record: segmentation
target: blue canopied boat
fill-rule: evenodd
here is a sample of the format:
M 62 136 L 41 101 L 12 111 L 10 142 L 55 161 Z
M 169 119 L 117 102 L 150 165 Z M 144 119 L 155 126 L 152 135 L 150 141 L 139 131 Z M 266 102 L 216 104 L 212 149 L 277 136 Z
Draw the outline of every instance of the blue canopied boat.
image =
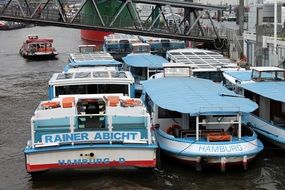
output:
M 250 99 L 254 101 L 259 105 L 259 109 L 258 109 L 251 114 L 245 116 L 244 120 L 250 123 L 255 131 L 261 135 L 266 139 L 272 143 L 284 149 L 285 147 L 285 70 L 280 68 L 272 67 L 254 67 L 249 71 L 228 71 L 224 73 L 226 80 L 225 85 L 229 88 L 235 91 L 236 93 L 241 94 Z
M 132 44 L 133 50 L 133 52 L 125 57 L 122 58 L 128 69 L 132 74 L 135 80 L 135 83 L 136 97 L 140 97 L 142 90 L 142 88 L 141 81 L 146 80 L 147 80 L 153 75 L 157 73 L 159 73 L 163 71 L 163 64 L 168 62 L 166 59 L 160 56 L 151 54 L 149 44 L 143 43 L 134 43 L 136 44 Z
M 120 70 L 122 67 L 122 63 L 118 61 L 115 60 L 109 53 L 101 51 L 96 51 L 96 46 L 94 45 L 80 45 L 79 48 L 79 53 L 71 53 L 69 57 L 67 65 L 64 68 L 65 73 L 67 71 L 71 68 L 88 67 L 99 67 L 103 68 L 108 67 L 113 67 L 117 70 Z
M 116 34 L 111 34 L 107 36 L 104 37 L 104 41 L 103 48 L 104 51 L 110 53 L 115 59 L 119 60 L 123 57 L 132 52 L 132 44 L 135 43 L 140 43 L 141 41 L 138 37 L 133 35 L 122 34 L 114 33 Z
M 156 54 L 163 56 L 165 56 L 167 51 L 169 50 L 176 49 L 181 49 L 185 48 L 185 43 L 186 42 L 173 39 L 158 38 L 154 37 L 139 36 L 139 38 L 142 42 L 147 43 L 150 45 L 151 49 L 151 53 Z
M 161 149 L 168 154 L 180 160 L 196 163 L 197 169 L 201 169 L 201 164 L 219 164 L 222 170 L 225 170 L 226 163 L 243 163 L 245 170 L 247 167 L 247 162 L 252 159 L 263 149 L 263 145 L 258 139 L 254 131 L 241 120 L 242 116 L 251 112 L 257 109 L 257 105 L 253 102 L 238 95 L 219 84 L 209 80 L 190 77 L 191 70 L 186 64 L 167 64 L 164 69 L 164 78 L 154 79 L 143 82 L 143 96 L 153 119 L 153 123 L 158 144 Z
M 58 169 L 77 168 L 118 167 L 139 167 L 152 168 L 156 166 L 156 152 L 157 146 L 151 131 L 150 116 L 146 110 L 140 99 L 131 99 L 127 96 L 115 94 L 98 94 L 96 95 L 72 95 L 60 96 L 49 101 L 42 101 L 36 110 L 31 120 L 31 138 L 28 142 L 24 151 L 26 168 L 29 173 Z

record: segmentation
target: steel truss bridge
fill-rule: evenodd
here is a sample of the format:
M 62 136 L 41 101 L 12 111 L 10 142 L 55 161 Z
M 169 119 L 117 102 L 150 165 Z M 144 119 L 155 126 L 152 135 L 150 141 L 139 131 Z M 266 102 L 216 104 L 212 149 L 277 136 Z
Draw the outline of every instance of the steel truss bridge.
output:
M 219 35 L 216 29 L 209 13 L 209 10 L 219 11 L 224 9 L 224 7 L 204 5 L 202 4 L 173 0 L 118 0 L 120 5 L 112 16 L 102 15 L 98 7 L 99 0 L 77 0 L 79 7 L 70 15 L 64 8 L 74 6 L 74 0 L 73 2 L 66 0 L 4 0 L 0 6 L 0 20 L 12 21 L 37 24 L 40 25 L 48 25 L 73 28 L 85 29 L 114 32 L 129 34 L 160 37 L 203 42 L 209 43 L 213 43 L 218 46 L 224 44 L 224 38 Z M 169 25 L 165 18 L 166 13 L 164 9 L 168 9 L 168 13 L 174 15 L 173 10 L 177 8 L 184 10 L 182 17 L 178 21 L 174 19 L 173 23 Z M 139 13 L 136 6 L 137 4 L 151 6 L 153 7 L 146 19 L 142 19 L 142 17 Z M 206 32 L 200 21 L 206 14 L 209 18 L 212 29 L 212 32 Z M 122 17 L 122 12 L 127 10 L 131 19 L 131 25 L 125 26 L 122 24 L 126 18 Z M 90 9 L 90 2 L 93 7 L 93 15 L 88 15 L 81 10 L 88 4 Z

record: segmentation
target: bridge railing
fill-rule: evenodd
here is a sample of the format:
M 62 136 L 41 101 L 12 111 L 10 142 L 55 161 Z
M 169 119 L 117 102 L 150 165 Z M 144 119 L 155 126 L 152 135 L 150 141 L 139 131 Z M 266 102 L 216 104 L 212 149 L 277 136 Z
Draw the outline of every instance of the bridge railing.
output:
M 201 18 L 202 12 L 199 13 L 200 9 L 195 9 L 196 19 L 191 25 L 185 21 L 187 16 L 185 15 L 184 19 L 180 20 L 180 23 L 173 23 L 168 25 L 164 15 L 159 18 L 152 20 L 151 14 L 149 17 L 150 19 L 146 21 L 141 19 L 138 15 L 131 17 L 104 15 L 95 10 L 88 13 L 81 11 L 74 13 L 66 11 L 59 6 L 58 3 L 50 2 L 46 4 L 37 2 L 32 3 L 28 1 L 28 4 L 24 4 L 22 0 L 20 5 L 11 0 L 11 4 L 0 5 L 0 18 L 10 20 L 34 23 L 44 25 L 50 25 L 88 29 L 92 29 L 133 34 L 173 38 L 186 40 L 207 41 L 211 42 L 218 38 L 225 36 L 226 33 L 221 29 L 215 28 L 209 24 L 208 26 L 201 26 L 199 22 Z

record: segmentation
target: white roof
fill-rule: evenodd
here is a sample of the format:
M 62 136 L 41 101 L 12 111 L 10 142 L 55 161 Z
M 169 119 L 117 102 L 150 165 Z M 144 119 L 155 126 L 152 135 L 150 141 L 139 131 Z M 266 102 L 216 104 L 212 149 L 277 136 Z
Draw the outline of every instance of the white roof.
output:
M 182 49 L 168 50 L 166 57 L 171 61 L 169 62 L 178 63 L 183 63 L 187 64 L 191 66 L 193 70 L 199 71 L 199 70 L 203 71 L 212 70 L 222 69 L 223 70 L 229 68 L 238 68 L 238 66 L 232 62 L 231 61 L 231 60 L 226 58 L 222 55 L 216 52 L 202 49 L 189 48 L 186 48 Z
M 259 72 L 264 71 L 285 71 L 285 69 L 284 69 L 277 67 L 252 67 L 250 68 L 257 71 L 261 71 Z
M 73 68 L 68 70 L 68 72 L 57 73 L 53 74 L 53 75 L 49 81 L 49 85 L 61 86 L 66 85 L 71 85 L 90 84 L 127 84 L 134 83 L 134 79 L 132 75 L 129 71 L 117 71 L 112 69 L 92 68 Z
M 104 37 L 104 40 L 107 41 L 111 41 L 122 40 L 137 41 L 139 42 L 140 41 L 138 37 L 134 35 L 123 34 L 115 33 Z

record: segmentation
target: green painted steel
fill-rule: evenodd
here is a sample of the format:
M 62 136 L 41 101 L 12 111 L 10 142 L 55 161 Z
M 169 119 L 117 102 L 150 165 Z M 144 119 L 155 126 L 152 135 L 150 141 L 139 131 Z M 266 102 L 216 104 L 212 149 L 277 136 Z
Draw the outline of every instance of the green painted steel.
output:
M 117 13 L 118 9 L 120 9 L 121 1 L 115 0 L 98 0 L 100 1 L 95 1 L 99 11 L 103 19 L 105 24 L 108 25 L 110 24 L 115 14 Z M 83 8 L 82 12 L 82 16 L 81 18 L 84 23 L 93 24 L 100 24 L 101 22 L 99 17 L 92 2 L 92 0 L 89 0 L 85 5 Z M 130 12 L 131 12 L 134 18 L 134 14 L 135 15 L 132 7 L 130 5 L 129 7 L 130 13 L 128 10 L 126 5 L 121 13 L 114 23 L 113 26 L 132 26 L 133 24 L 132 15 L 131 17 Z

